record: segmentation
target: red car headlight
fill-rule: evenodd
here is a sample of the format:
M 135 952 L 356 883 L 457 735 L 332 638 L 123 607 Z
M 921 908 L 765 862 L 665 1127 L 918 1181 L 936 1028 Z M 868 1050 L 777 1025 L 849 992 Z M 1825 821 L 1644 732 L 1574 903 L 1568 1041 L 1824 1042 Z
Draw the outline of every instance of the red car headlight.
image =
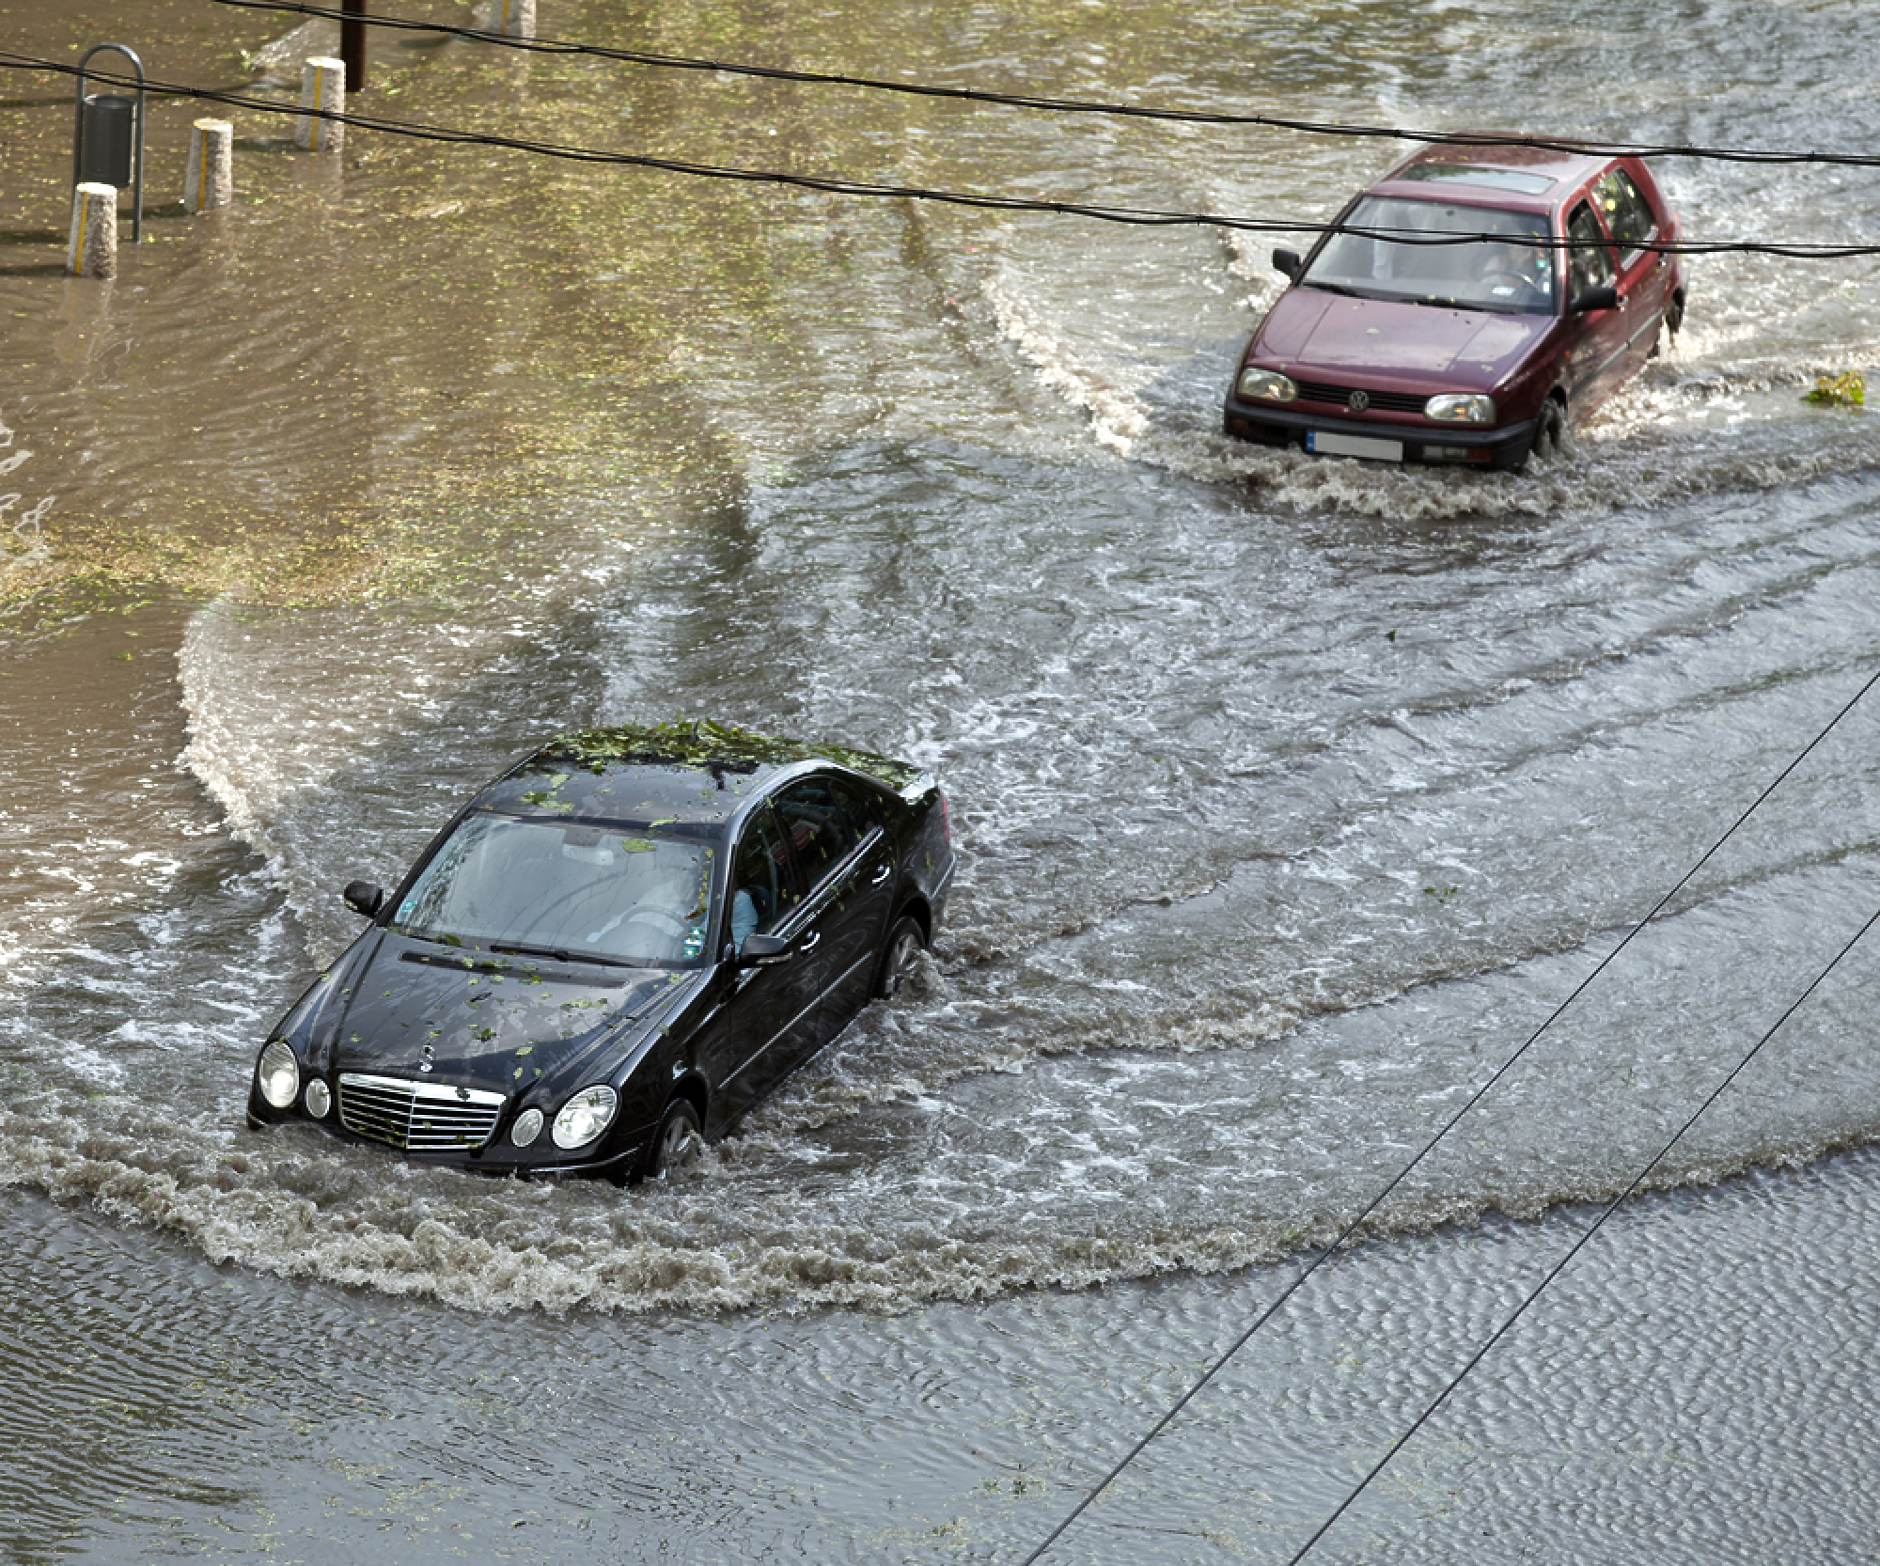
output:
M 1426 401 L 1424 415 L 1431 421 L 1484 426 L 1491 425 L 1496 421 L 1497 412 L 1494 398 L 1486 394 L 1439 394 Z
M 1295 400 L 1298 394 L 1296 385 L 1290 378 L 1276 371 L 1250 367 L 1241 371 L 1236 383 L 1238 396 L 1248 400 L 1278 403 L 1289 403 Z

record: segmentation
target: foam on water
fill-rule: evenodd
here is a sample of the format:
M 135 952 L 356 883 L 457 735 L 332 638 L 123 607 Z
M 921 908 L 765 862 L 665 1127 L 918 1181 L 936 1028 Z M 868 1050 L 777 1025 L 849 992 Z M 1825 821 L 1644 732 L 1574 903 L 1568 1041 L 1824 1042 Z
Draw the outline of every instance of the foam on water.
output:
M 1036 367 L 1041 382 L 1088 419 L 1091 439 L 1123 456 L 1206 482 L 1255 486 L 1266 504 L 1293 509 L 1419 521 L 1564 513 L 1678 503 L 1694 496 L 1862 472 L 1880 459 L 1880 435 L 1844 409 L 1804 409 L 1801 398 L 1830 367 L 1797 367 L 1791 352 L 1763 358 L 1767 320 L 1707 331 L 1695 314 L 1677 340 L 1587 423 L 1574 428 L 1558 459 L 1532 462 L 1522 474 L 1477 473 L 1322 458 L 1248 445 L 1218 432 L 1218 409 L 1234 364 L 1230 352 L 1210 353 L 1203 362 L 1209 377 L 1179 374 L 1180 397 L 1145 397 L 1160 371 L 1151 365 L 1106 359 L 1087 341 L 1073 343 L 1042 327 L 1009 282 L 987 286 L 1003 332 Z M 1880 339 L 1837 344 L 1833 365 L 1860 365 L 1880 358 Z M 1797 427 L 1840 420 L 1839 438 L 1827 443 Z
M 1880 1138 L 1873 953 L 1859 946 L 1788 1020 L 1782 1012 L 1874 907 L 1874 720 L 1859 708 L 1623 953 L 1617 943 L 1880 665 L 1871 415 L 1802 408 L 1810 376 L 1872 361 L 1877 288 L 1862 268 L 1708 258 L 1688 334 L 1554 464 L 1507 484 L 1236 451 L 1215 422 L 1232 354 L 1275 285 L 1259 240 L 1115 231 L 1062 214 L 995 214 L 405 149 L 389 137 L 328 170 L 263 157 L 235 210 L 129 254 L 114 288 L 1 269 L 0 380 L 50 400 L 9 486 L 90 494 L 90 518 L 196 530 L 206 514 L 286 545 L 386 496 L 427 537 L 479 506 L 546 512 L 515 575 L 577 581 L 506 637 L 521 581 L 463 612 L 380 601 L 349 622 L 220 607 L 146 657 L 121 621 L 82 625 L 46 664 L 0 653 L 11 782 L 0 824 L 0 1214 L 11 1275 L 3 1495 L 22 1556 L 369 1559 L 482 1551 L 565 1561 L 1019 1559 L 1296 1275 L 1256 1264 L 1332 1238 L 1605 957 L 1608 971 L 1375 1215 L 1089 1511 L 1063 1548 L 1091 1566 L 1285 1559 L 1386 1450 L 1393 1466 L 1324 1544 L 1338 1560 L 1684 1561 L 1861 1560 L 1872 1550 L 1875 1157 L 1797 1164 Z M 947 778 L 964 862 L 950 919 L 910 994 L 872 1010 L 685 1176 L 655 1188 L 489 1184 L 302 1131 L 248 1132 L 242 1098 L 264 1029 L 356 925 L 334 893 L 353 874 L 393 875 L 464 792 L 544 728 L 678 710 L 910 754 Z M 1304 0 L 1298 5 L 1000 11 L 746 10 L 754 56 L 833 64 L 867 43 L 870 73 L 1031 91 L 1421 125 L 1498 123 L 1661 141 L 1866 148 L 1880 7 L 1690 0 L 1673 17 L 1570 0 Z M 454 42 L 389 80 L 414 119 L 480 125 L 505 104 L 569 143 L 652 129 L 672 156 L 1170 208 L 1320 217 L 1395 149 L 1249 127 L 1118 124 L 775 83 L 695 82 L 573 59 L 504 65 Z M 1833 238 L 1869 225 L 1874 173 L 1674 161 L 1666 172 L 1701 237 Z M 1503 1339 L 1512 1309 L 1682 1121 L 1780 1020 L 1768 1044 L 1652 1179 L 1675 1195 L 1627 1204 Z M 574 485 L 623 532 L 657 530 L 632 572 L 586 574 Z M 51 151 L 21 189 L 59 185 L 59 114 L 4 109 Z M 622 7 L 580 5 L 569 36 L 643 45 Z M 175 652 L 182 645 L 208 798 L 187 767 Z
M 1115 233 L 1067 246 L 1059 224 L 777 210 L 724 250 L 763 279 L 727 306 L 728 272 L 702 284 L 655 377 L 535 388 L 553 427 L 640 437 L 599 512 L 679 497 L 629 571 L 594 546 L 595 516 L 544 524 L 540 567 L 491 584 L 495 613 L 412 605 L 281 614 L 215 602 L 192 615 L 174 662 L 188 733 L 149 745 L 214 803 L 159 839 L 112 818 L 78 832 L 22 831 L 46 880 L 46 970 L 0 995 L 0 1177 L 179 1235 L 216 1262 L 489 1310 L 878 1307 L 1251 1263 L 1335 1233 L 1847 698 L 1873 647 L 1872 437 L 1862 417 L 1801 406 L 1811 373 L 1875 351 L 1871 270 L 1816 284 L 1754 258 L 1693 262 L 1689 329 L 1555 461 L 1512 476 L 1401 469 L 1250 449 L 1218 433 L 1232 355 L 1277 285 L 1258 238 Z M 252 1055 L 270 1021 L 357 927 L 334 891 L 357 873 L 390 881 L 471 787 L 549 728 L 682 711 L 902 753 L 943 773 L 964 861 L 948 925 L 907 997 L 871 1011 L 681 1179 L 646 1190 L 483 1183 L 296 1129 L 258 1136 L 240 1123 Z M 1386 1234 L 1610 1194 L 1863 902 L 1873 873 L 1866 729 L 1818 754 L 1771 816 L 1656 924 L 1624 980 L 1373 1223 Z M 1794 1052 L 1661 1173 L 1669 1182 L 1815 1154 L 1872 1135 L 1861 970 L 1825 999 Z M 1058 154 L 1074 178 L 1177 183 L 1206 211 L 1320 210 L 1372 168 L 1377 150 L 1316 149 L 1282 168 L 1247 147 L 1167 150 L 1120 136 L 1105 166 Z M 1694 222 L 1807 215 L 1773 184 L 1746 196 L 1706 171 L 1677 191 Z M 1325 90 L 1419 119 L 1393 37 Z M 983 115 L 974 130 L 1027 170 L 1039 145 Z M 243 471 L 257 485 L 307 437 L 270 419 L 275 447 Z M 411 434 L 361 401 L 359 450 Z M 1345 39 L 1364 42 L 1364 8 L 1335 8 Z M 693 442 L 713 446 L 708 483 L 686 465 Z M 129 483 L 140 448 L 109 454 Z

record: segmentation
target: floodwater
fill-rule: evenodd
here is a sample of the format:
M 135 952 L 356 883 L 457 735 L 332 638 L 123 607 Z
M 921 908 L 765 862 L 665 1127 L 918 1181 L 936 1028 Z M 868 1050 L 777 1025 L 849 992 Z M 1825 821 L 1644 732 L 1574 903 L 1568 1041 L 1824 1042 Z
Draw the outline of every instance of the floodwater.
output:
M 132 1560 L 1024 1561 L 1350 1222 L 1391 1192 L 1042 1558 L 1070 1562 L 1291 1561 L 1346 1562 L 1819 1562 L 1873 1554 L 1880 1143 L 1876 833 L 1880 426 L 1803 394 L 1878 357 L 1880 274 L 1872 258 L 1692 257 L 1685 331 L 1557 460 L 1516 476 L 1407 471 L 1240 448 L 1217 433 L 1230 361 L 1275 286 L 1270 234 L 821 192 L 351 130 L 338 154 L 297 153 L 282 117 L 152 95 L 143 229 L 110 283 L 63 276 L 73 79 L 10 67 L 0 90 L 0 845 L 0 1553 L 19 1563 Z M 964 864 L 949 922 L 910 994 L 865 1016 L 688 1174 L 657 1190 L 496 1184 L 241 1120 L 249 1067 L 266 1028 L 356 928 L 336 890 L 355 875 L 391 882 L 457 798 L 545 732 L 682 713 L 889 751 L 944 775 Z M 630 7 L 542 0 L 541 36 L 658 54 L 1046 97 L 1439 131 L 1489 126 L 1646 145 L 1862 154 L 1876 142 L 1880 13 L 1856 0 L 1692 0 L 1627 12 L 1581 0 L 1302 0 L 1286 6 Z M 1379 139 L 1088 115 L 535 53 L 414 32 L 375 36 L 361 113 L 561 147 L 1010 198 L 1318 223 L 1395 151 Z M 71 65 L 107 26 L 159 82 L 285 99 L 332 34 L 208 0 L 0 6 L 0 49 Z M 1869 166 L 1673 156 L 1657 166 L 1696 241 L 1880 242 L 1880 180 Z M 206 113 L 236 122 L 235 205 L 194 219 L 180 208 L 189 122 Z M 464 25 L 473 11 L 438 0 L 400 14 Z

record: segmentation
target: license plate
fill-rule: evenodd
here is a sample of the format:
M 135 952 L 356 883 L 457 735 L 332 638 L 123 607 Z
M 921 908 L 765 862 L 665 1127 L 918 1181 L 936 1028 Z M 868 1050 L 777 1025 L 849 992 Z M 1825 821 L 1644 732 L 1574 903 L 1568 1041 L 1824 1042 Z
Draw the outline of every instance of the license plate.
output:
M 1383 461 L 1402 462 L 1404 454 L 1404 444 L 1398 441 L 1346 435 L 1337 433 L 1308 430 L 1305 435 L 1305 449 L 1313 453 L 1347 456 Z

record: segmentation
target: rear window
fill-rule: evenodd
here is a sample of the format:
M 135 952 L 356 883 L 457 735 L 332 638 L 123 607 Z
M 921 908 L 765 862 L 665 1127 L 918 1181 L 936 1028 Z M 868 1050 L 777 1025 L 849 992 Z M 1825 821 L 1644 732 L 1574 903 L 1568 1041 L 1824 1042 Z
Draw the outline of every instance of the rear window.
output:
M 1464 164 L 1418 163 L 1404 170 L 1397 178 L 1408 181 L 1464 185 L 1536 195 L 1543 194 L 1557 182 L 1550 177 L 1521 171 Z

